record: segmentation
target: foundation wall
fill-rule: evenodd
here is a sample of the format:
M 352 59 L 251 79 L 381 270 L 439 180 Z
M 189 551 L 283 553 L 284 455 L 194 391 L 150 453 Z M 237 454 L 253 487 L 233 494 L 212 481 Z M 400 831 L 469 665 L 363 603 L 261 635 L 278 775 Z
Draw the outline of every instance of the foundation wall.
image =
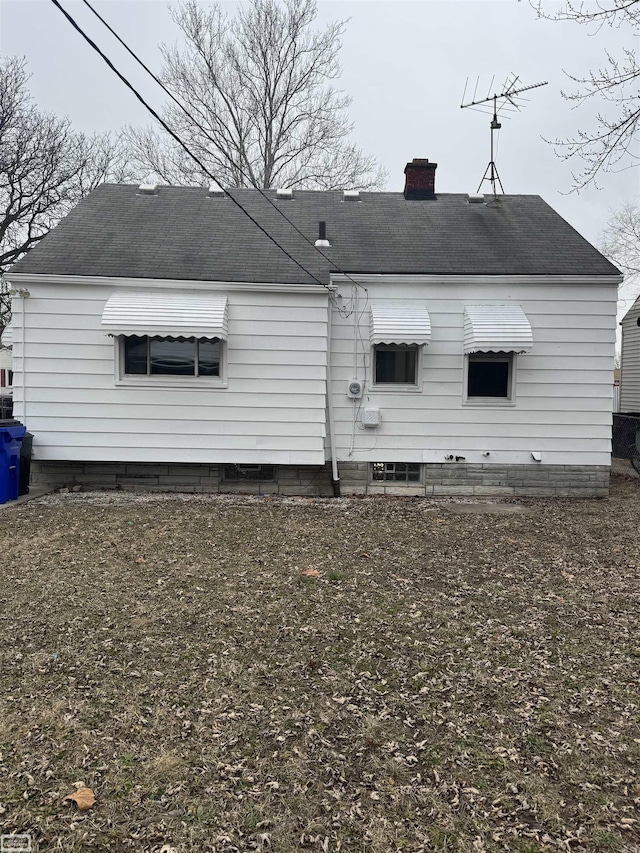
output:
M 420 483 L 372 482 L 369 462 L 340 463 L 341 491 L 342 496 L 365 495 L 467 497 L 604 497 L 608 496 L 610 468 L 606 466 L 517 465 L 475 464 L 423 464 Z M 222 466 L 215 465 L 164 463 L 111 463 L 34 461 L 31 467 L 31 482 L 35 485 L 66 487 L 81 486 L 86 489 L 116 489 L 153 492 L 230 493 L 323 496 L 333 496 L 330 463 L 323 466 L 276 466 L 274 481 L 225 481 Z

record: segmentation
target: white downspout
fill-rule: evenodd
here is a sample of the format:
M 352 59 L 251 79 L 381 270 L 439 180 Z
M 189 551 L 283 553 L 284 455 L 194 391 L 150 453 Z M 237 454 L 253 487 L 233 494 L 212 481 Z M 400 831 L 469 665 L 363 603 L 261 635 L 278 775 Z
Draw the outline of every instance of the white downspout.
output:
M 332 468 L 332 482 L 334 497 L 340 497 L 340 478 L 338 469 L 335 436 L 331 366 L 332 346 L 332 307 L 333 294 L 331 294 L 328 301 L 328 337 L 327 360 L 327 403 L 329 434 L 329 439 Z

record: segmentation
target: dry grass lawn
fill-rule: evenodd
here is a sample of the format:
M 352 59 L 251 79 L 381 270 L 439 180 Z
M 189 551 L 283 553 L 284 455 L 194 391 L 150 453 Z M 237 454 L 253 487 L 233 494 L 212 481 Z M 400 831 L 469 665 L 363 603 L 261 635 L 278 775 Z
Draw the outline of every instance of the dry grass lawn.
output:
M 459 515 L 453 503 L 416 499 L 326 500 L 72 494 L 41 499 L 1 512 L 0 822 L 4 833 L 29 832 L 41 851 L 175 853 L 332 851 L 434 851 L 536 853 L 543 851 L 640 851 L 639 672 L 640 482 L 616 478 L 610 500 L 521 501 L 526 513 Z M 98 802 L 85 812 L 61 800 L 81 783 L 95 790 Z

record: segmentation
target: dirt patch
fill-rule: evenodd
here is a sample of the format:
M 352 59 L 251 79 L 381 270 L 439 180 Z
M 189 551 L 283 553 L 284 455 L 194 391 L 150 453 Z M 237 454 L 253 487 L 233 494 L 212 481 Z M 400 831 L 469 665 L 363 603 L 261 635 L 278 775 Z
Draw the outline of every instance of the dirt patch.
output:
M 448 502 L 419 499 L 324 500 L 101 494 L 50 495 L 3 513 L 0 759 L 0 820 L 3 832 L 30 833 L 40 850 L 91 853 L 125 850 L 188 853 L 242 851 L 473 851 L 636 851 L 640 849 L 639 714 L 640 556 L 638 482 L 616 477 L 609 500 L 522 500 L 526 514 L 453 515 Z M 61 800 L 81 783 L 96 792 L 97 803 L 84 813 Z

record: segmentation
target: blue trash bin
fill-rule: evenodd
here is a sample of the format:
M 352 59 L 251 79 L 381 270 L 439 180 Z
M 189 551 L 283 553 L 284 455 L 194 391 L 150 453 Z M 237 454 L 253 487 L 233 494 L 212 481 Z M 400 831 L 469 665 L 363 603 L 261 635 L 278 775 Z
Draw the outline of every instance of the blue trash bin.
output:
M 27 429 L 22 425 L 13 423 L 9 425 L 0 425 L 0 505 L 10 500 L 17 500 L 19 493 L 20 454 L 22 441 Z

